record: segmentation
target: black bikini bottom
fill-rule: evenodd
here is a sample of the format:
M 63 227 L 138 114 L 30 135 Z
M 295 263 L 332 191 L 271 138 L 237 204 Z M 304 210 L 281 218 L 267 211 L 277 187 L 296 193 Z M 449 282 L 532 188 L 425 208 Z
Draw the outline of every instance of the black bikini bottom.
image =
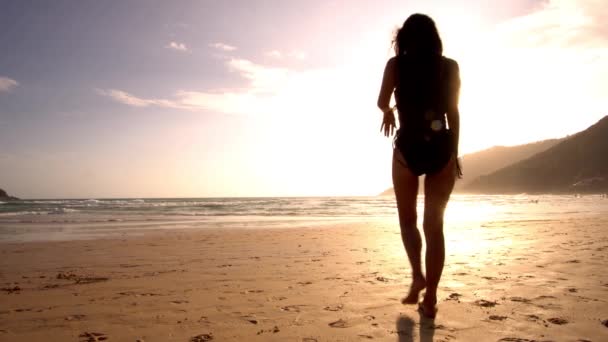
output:
M 442 130 L 438 132 L 432 132 L 425 134 L 408 134 L 398 131 L 395 140 L 395 146 L 402 154 L 406 162 L 405 166 L 411 170 L 415 175 L 419 176 L 423 174 L 433 174 L 441 171 L 450 160 L 454 152 L 454 146 L 453 135 L 450 130 Z

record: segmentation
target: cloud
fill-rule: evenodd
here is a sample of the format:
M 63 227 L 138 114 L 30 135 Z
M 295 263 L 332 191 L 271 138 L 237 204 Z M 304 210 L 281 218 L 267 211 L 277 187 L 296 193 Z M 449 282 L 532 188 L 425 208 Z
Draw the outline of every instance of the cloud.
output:
M 179 43 L 174 41 L 172 41 L 167 45 L 166 44 L 165 48 L 171 49 L 183 52 L 188 52 L 189 50 L 187 46 L 183 43 Z
M 265 53 L 265 55 L 269 57 L 276 58 L 278 59 L 283 58 L 283 54 L 280 51 L 276 50 L 272 50 Z
M 477 140 L 486 140 L 508 145 L 528 142 L 533 140 L 561 136 L 583 128 L 604 115 L 608 104 L 608 28 L 605 24 L 608 20 L 608 9 L 604 1 L 586 0 L 551 0 L 532 12 L 500 23 L 486 33 L 470 40 L 470 49 L 462 49 L 458 59 L 461 64 L 463 83 L 461 102 L 461 109 L 470 125 L 464 124 L 462 128 L 475 127 Z M 498 131 L 488 127 L 502 127 Z M 468 133 L 464 132 L 462 136 L 467 139 Z M 489 124 L 489 114 L 493 124 Z M 526 127 L 522 129 L 522 121 Z
M 0 75 L 0 92 L 8 92 L 19 85 L 19 84 L 16 80 L 6 77 L 1 77 Z
M 508 21 L 498 27 L 498 33 L 508 40 L 511 46 L 536 48 L 543 47 L 563 48 L 584 47 L 604 47 L 608 42 L 608 28 L 605 24 L 608 19 L 608 8 L 602 0 L 550 0 L 539 10 L 531 13 Z
M 307 58 L 307 56 L 306 52 L 301 51 L 297 50 L 294 50 L 290 52 L 289 51 L 288 56 L 296 59 L 303 60 Z
M 285 53 L 278 50 L 272 50 L 266 52 L 265 55 L 272 58 L 281 59 L 286 57 L 301 60 L 303 60 L 307 58 L 307 54 L 305 52 L 297 50 L 293 50 L 289 52 Z
M 112 99 L 117 102 L 134 107 L 154 107 L 244 115 L 276 115 L 298 114 L 309 116 L 333 111 L 350 112 L 346 108 L 352 105 L 351 111 L 356 111 L 355 102 L 348 100 L 352 96 L 359 98 L 365 98 L 364 94 L 349 92 L 336 93 L 336 89 L 353 89 L 353 73 L 340 69 L 323 69 L 295 70 L 258 64 L 250 60 L 239 58 L 226 58 L 225 63 L 226 70 L 239 75 L 247 82 L 244 86 L 227 89 L 213 89 L 202 91 L 190 89 L 177 91 L 165 98 L 146 98 L 118 89 L 97 90 L 99 93 Z M 367 87 L 357 87 L 357 91 L 365 91 L 371 97 L 368 101 L 371 107 L 376 90 L 372 91 Z M 356 77 L 362 77 L 360 72 Z
M 156 106 L 168 108 L 181 109 L 193 109 L 186 106 L 181 105 L 177 102 L 171 100 L 161 99 L 149 99 L 141 98 L 124 91 L 115 89 L 97 89 L 97 92 L 102 95 L 112 98 L 115 101 L 127 105 L 134 107 L 145 107 Z
M 272 100 L 289 79 L 290 75 L 288 69 L 264 66 L 245 59 L 231 58 L 226 60 L 225 65 L 229 72 L 237 73 L 243 78 L 248 80 L 248 85 L 242 88 L 205 91 L 187 90 L 178 90 L 171 99 L 153 98 L 145 98 L 137 96 L 122 90 L 114 89 L 97 89 L 97 92 L 112 99 L 117 102 L 134 107 L 159 107 L 197 111 L 204 110 L 232 114 L 254 114 L 268 112 L 272 104 Z
M 217 42 L 215 43 L 209 44 L 210 47 L 224 51 L 233 51 L 237 50 L 237 47 L 223 43 L 219 42 Z

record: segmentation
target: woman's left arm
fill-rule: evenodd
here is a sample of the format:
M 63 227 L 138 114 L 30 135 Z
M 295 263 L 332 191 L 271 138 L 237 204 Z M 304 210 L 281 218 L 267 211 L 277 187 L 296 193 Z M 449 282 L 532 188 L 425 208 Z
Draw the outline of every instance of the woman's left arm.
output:
M 460 130 L 459 96 L 461 83 L 460 78 L 459 67 L 456 61 L 452 61 L 450 68 L 449 92 L 447 113 L 447 117 L 449 128 L 453 135 L 454 151 L 453 150 L 456 160 L 458 177 L 461 178 L 462 176 L 461 166 L 458 158 Z
M 384 71 L 382 83 L 378 99 L 377 104 L 384 114 L 380 130 L 383 131 L 386 137 L 393 135 L 396 126 L 394 113 L 390 105 L 390 101 L 395 85 L 395 66 L 396 60 L 393 56 L 387 63 Z

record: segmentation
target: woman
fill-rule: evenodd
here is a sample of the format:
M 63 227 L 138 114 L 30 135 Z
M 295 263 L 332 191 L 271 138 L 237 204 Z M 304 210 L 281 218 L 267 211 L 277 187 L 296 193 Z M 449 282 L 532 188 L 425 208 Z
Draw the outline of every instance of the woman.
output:
M 408 18 L 397 32 L 393 42 L 396 54 L 386 64 L 378 102 L 378 106 L 384 114 L 381 129 L 386 136 L 392 135 L 395 128 L 395 116 L 389 104 L 393 91 L 399 116 L 399 125 L 394 142 L 392 174 L 402 238 L 412 269 L 412 283 L 408 295 L 401 301 L 405 304 L 414 304 L 418 302 L 419 293 L 426 288 L 424 298 L 419 304 L 419 311 L 426 316 L 434 318 L 436 314 L 437 290 L 444 263 L 445 253 L 443 230 L 444 212 L 457 176 L 462 176 L 458 162 L 459 118 L 458 102 L 460 83 L 458 63 L 442 55 L 442 43 L 433 19 L 425 15 L 415 14 Z M 416 209 L 419 180 L 421 174 L 426 174 L 424 187 L 425 191 L 423 228 L 426 242 L 426 279 L 421 268 L 421 236 L 417 227 L 417 216 Z

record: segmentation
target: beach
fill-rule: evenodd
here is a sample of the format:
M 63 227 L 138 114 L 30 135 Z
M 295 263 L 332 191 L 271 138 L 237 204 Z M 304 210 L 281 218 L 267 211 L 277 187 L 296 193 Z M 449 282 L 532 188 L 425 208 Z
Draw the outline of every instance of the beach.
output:
M 409 287 L 410 271 L 395 220 L 364 220 L 292 227 L 269 228 L 151 229 L 144 234 L 55 241 L 6 241 L 0 244 L 0 282 L 2 287 L 0 313 L 0 341 L 357 341 L 368 340 L 393 341 L 608 341 L 608 277 L 605 272 L 608 261 L 608 216 L 589 214 L 571 219 L 562 217 L 511 221 L 486 221 L 453 229 L 446 223 L 446 264 L 440 286 L 437 318 L 432 320 L 421 317 L 414 306 L 399 303 Z

